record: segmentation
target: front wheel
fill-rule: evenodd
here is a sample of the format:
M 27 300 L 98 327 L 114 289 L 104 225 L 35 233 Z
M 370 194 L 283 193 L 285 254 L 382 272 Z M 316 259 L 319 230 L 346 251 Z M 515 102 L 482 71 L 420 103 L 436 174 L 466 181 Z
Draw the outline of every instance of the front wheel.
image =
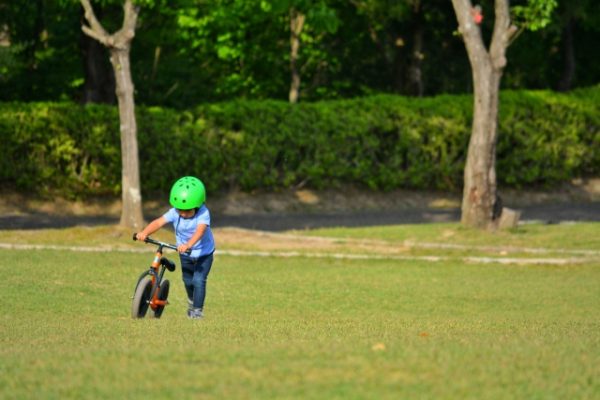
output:
M 158 299 L 159 300 L 166 301 L 168 297 L 170 284 L 169 280 L 164 279 L 161 283 L 159 288 Z M 163 305 L 161 306 L 157 306 L 155 310 L 154 309 L 153 317 L 156 318 L 160 318 L 164 310 L 165 306 Z
M 150 276 L 146 276 L 141 278 L 138 282 L 134 295 L 133 299 L 132 304 L 131 314 L 134 319 L 140 318 L 144 318 L 148 310 L 149 306 L 150 298 L 152 290 L 152 280 Z

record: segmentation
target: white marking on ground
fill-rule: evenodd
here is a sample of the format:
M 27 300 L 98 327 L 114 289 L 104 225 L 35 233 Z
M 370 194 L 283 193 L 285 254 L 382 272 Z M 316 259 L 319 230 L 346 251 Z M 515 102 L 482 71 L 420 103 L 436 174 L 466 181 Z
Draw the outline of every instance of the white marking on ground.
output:
M 507 257 L 474 257 L 470 256 L 460 257 L 438 256 L 434 255 L 428 256 L 357 254 L 325 253 L 288 251 L 254 251 L 232 250 L 217 250 L 215 254 L 220 255 L 238 257 L 275 257 L 284 258 L 299 257 L 328 259 L 370 260 L 428 261 L 430 262 L 457 261 L 488 264 L 490 263 L 532 265 L 563 265 L 576 264 L 599 261 L 593 258 L 576 257 L 562 258 L 529 258 Z M 148 249 L 138 249 L 118 247 L 98 246 L 99 247 L 87 246 L 36 245 L 30 244 L 22 244 L 0 243 L 0 249 L 29 251 L 34 250 L 52 250 L 82 252 L 114 252 L 137 253 L 149 253 Z

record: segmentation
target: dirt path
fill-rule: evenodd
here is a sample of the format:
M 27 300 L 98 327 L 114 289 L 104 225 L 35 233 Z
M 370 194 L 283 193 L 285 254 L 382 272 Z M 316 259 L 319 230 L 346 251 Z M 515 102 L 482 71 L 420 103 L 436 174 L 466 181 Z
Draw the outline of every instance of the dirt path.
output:
M 268 231 L 343 226 L 347 227 L 458 221 L 460 217 L 460 195 L 455 193 L 400 191 L 377 193 L 349 189 L 345 190 L 315 192 L 307 190 L 293 190 L 275 193 L 242 193 L 236 192 L 210 197 L 207 202 L 211 210 L 214 227 L 236 227 Z M 57 199 L 52 201 L 27 198 L 21 195 L 13 193 L 0 196 L 0 230 L 21 229 L 58 228 L 71 226 L 113 224 L 119 222 L 120 202 L 114 199 L 96 199 L 80 202 Z M 530 191 L 506 192 L 502 194 L 505 206 L 522 211 L 521 220 L 525 222 L 536 221 L 547 223 L 558 223 L 568 221 L 600 221 L 600 178 L 577 185 L 570 186 L 554 192 L 534 192 Z M 168 207 L 165 201 L 145 200 L 144 213 L 146 219 L 150 220 L 162 214 Z

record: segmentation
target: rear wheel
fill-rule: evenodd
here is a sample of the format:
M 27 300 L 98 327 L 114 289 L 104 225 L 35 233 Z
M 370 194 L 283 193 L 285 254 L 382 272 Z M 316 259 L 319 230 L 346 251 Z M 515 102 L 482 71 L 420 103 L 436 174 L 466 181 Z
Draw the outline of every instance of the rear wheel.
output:
M 158 299 L 164 301 L 166 301 L 168 297 L 170 284 L 169 280 L 164 279 L 161 283 L 159 288 Z M 160 318 L 164 310 L 165 306 L 163 305 L 159 306 L 155 309 L 153 314 L 154 318 Z
M 152 281 L 150 276 L 146 276 L 141 278 L 138 282 L 134 295 L 133 299 L 132 304 L 131 314 L 133 319 L 140 318 L 144 318 L 148 310 L 149 306 L 150 298 L 152 290 Z

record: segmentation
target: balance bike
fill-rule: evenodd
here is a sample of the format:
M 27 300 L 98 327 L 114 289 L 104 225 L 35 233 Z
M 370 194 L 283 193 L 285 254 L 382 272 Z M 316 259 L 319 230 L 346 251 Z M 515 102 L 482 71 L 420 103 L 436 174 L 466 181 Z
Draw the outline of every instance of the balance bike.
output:
M 141 274 L 137 282 L 132 300 L 131 316 L 135 319 L 145 317 L 149 308 L 152 310 L 151 317 L 156 318 L 160 318 L 166 305 L 169 304 L 167 300 L 169 292 L 170 283 L 168 279 L 162 279 L 166 269 L 172 272 L 176 270 L 176 264 L 167 258 L 162 256 L 163 248 L 167 248 L 177 250 L 175 245 L 164 243 L 147 237 L 143 242 L 157 245 L 158 247 L 154 259 L 149 269 Z M 133 240 L 136 241 L 136 233 L 133 233 Z

